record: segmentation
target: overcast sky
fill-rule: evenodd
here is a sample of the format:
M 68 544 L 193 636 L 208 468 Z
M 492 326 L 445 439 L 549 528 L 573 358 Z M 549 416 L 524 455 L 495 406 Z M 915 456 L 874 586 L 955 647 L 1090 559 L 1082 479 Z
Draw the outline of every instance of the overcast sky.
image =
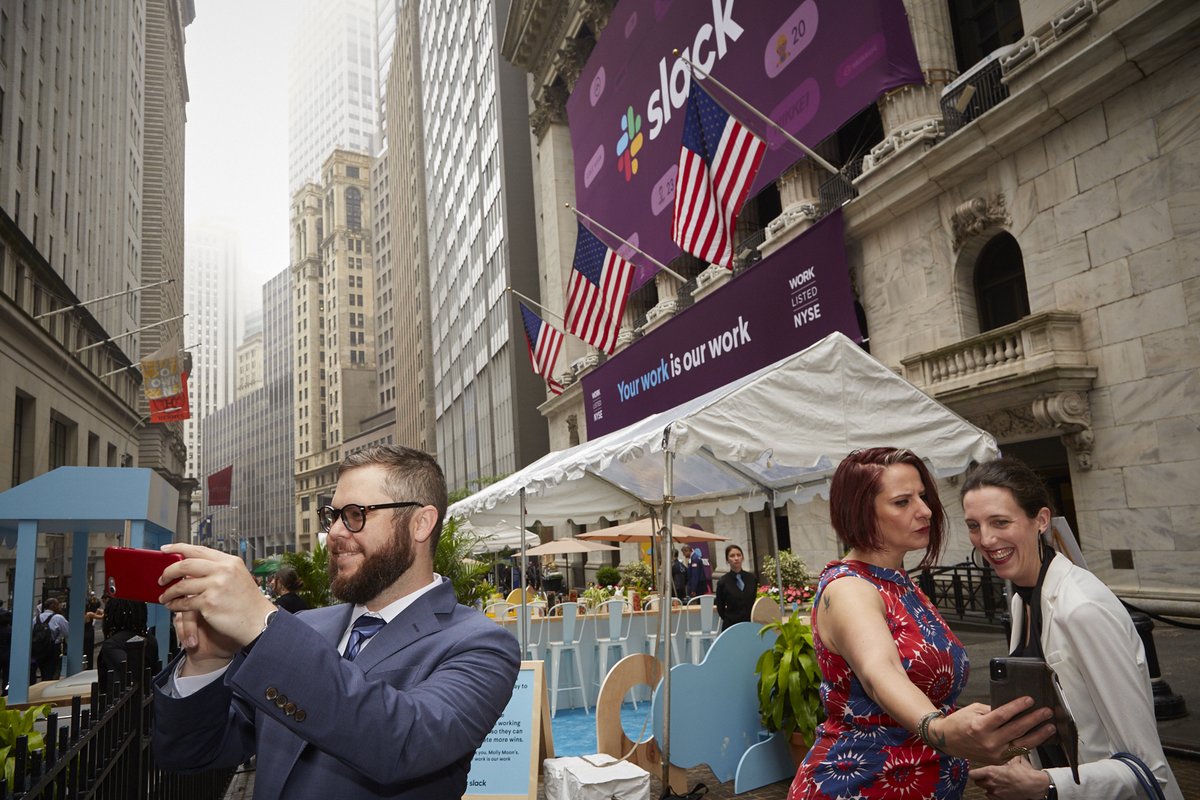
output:
M 287 129 L 287 49 L 291 3 L 281 0 L 196 0 L 196 18 L 186 29 L 185 58 L 190 99 L 187 105 L 185 214 L 188 225 L 207 219 L 227 222 L 238 232 L 243 266 L 238 285 L 242 312 L 261 305 L 261 285 L 288 265 Z

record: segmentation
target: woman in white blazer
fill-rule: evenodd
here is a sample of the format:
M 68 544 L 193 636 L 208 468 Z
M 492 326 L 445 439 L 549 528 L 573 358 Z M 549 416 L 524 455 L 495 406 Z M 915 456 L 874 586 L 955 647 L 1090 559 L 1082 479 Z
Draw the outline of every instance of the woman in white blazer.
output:
M 976 466 L 968 473 L 960 492 L 971 541 L 1000 577 L 1012 582 L 1015 592 L 1012 601 L 1012 655 L 1042 657 L 1056 673 L 1079 732 L 1079 784 L 1075 783 L 1060 747 L 1042 746 L 1003 765 L 970 770 L 972 779 L 997 800 L 1040 800 L 1044 798 L 1133 799 L 1145 796 L 1131 768 L 1109 757 L 1116 752 L 1132 752 L 1149 766 L 1168 800 L 1182 800 L 1182 794 L 1162 751 L 1155 720 L 1150 680 L 1142 644 L 1128 613 L 1110 589 L 1094 575 L 1044 544 L 1041 537 L 1050 525 L 1051 499 L 1038 475 L 1017 459 L 1004 458 Z

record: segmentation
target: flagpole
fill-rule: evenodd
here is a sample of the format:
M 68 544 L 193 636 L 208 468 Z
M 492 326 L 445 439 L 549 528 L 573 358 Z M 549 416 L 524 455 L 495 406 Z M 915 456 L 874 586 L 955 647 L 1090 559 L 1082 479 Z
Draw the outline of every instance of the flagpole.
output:
M 77 308 L 82 308 L 106 300 L 126 295 L 165 284 L 174 282 L 176 278 L 169 278 L 158 282 L 145 285 L 81 302 L 58 309 L 42 313 L 34 317 L 35 321 L 55 315 L 68 312 Z
M 615 239 L 647 259 L 662 270 L 684 283 L 688 280 L 657 259 L 635 246 L 569 203 L 564 203 L 565 207 L 571 210 L 578 216 L 589 222 Z
M 511 293 L 522 300 L 534 306 L 547 314 L 556 318 L 565 324 L 565 321 L 562 316 L 554 312 L 508 285 L 504 290 Z
M 784 136 L 787 140 L 798 148 L 807 156 L 835 176 L 847 178 L 842 172 L 795 137 L 788 131 L 760 111 L 742 97 L 691 61 L 688 56 L 675 49 L 672 53 L 690 66 L 694 73 L 699 73 L 703 79 L 711 82 L 739 102 L 759 119 Z M 728 113 L 732 113 L 714 97 L 713 99 Z
M 93 348 L 160 326 L 181 319 L 189 315 L 185 313 L 180 315 L 151 324 L 119 335 L 84 346 L 74 351 L 77 354 Z
M 140 362 L 136 362 L 105 373 L 97 376 L 102 379 L 121 372 L 131 369 L 136 369 L 140 371 L 141 367 Z M 177 352 L 184 352 L 199 346 L 197 345 L 180 348 Z

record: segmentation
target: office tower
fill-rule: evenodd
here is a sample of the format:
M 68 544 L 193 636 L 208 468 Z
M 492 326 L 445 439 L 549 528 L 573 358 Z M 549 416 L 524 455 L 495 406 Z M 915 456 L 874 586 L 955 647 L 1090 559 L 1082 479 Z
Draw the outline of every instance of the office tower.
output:
M 202 518 L 211 517 L 211 525 L 202 526 L 200 543 L 241 555 L 248 562 L 294 550 L 295 501 L 293 491 L 293 393 L 292 389 L 293 315 L 290 270 L 286 268 L 262 286 L 263 303 L 260 322 L 246 325 L 252 331 L 238 353 L 256 364 L 246 372 L 257 373 L 258 385 L 239 392 L 234 400 L 207 416 L 202 424 L 202 474 L 206 476 L 233 465 L 230 506 L 204 506 Z
M 509 286 L 536 298 L 538 291 L 531 161 L 525 79 L 519 72 L 499 59 L 497 41 L 508 13 L 508 2 L 485 3 L 450 0 L 422 5 L 419 22 L 427 226 L 426 241 L 429 256 L 431 341 L 435 424 L 438 455 L 452 490 L 467 487 L 473 482 L 510 472 L 545 453 L 547 445 L 546 427 L 536 408 L 545 398 L 545 385 L 529 370 L 521 318 L 505 288 Z
M 383 125 L 386 148 L 376 158 L 376 274 L 378 391 L 381 409 L 394 408 L 396 443 L 436 453 L 436 443 L 430 341 L 429 264 L 426 241 L 424 137 L 422 128 L 420 55 L 417 40 L 419 3 L 415 0 L 386 0 L 393 13 L 389 26 L 381 20 L 381 38 L 388 29 L 393 43 L 387 62 L 389 66 L 384 82 Z
M 375 0 L 304 0 L 297 8 L 296 28 L 289 55 L 288 135 L 289 163 L 289 196 L 294 194 L 304 183 L 318 179 L 323 161 L 337 148 L 371 153 L 376 132 L 377 81 L 376 77 Z
M 321 184 L 307 183 L 294 196 L 291 215 L 294 328 L 291 334 L 295 343 L 293 363 L 295 416 L 294 428 L 296 543 L 299 550 L 311 549 L 317 528 L 313 511 L 332 497 L 336 468 L 342 457 L 344 440 L 358 435 L 364 421 L 377 412 L 375 357 L 375 314 L 371 241 L 370 156 L 337 149 L 324 161 Z
M 237 314 L 236 288 L 237 276 L 241 268 L 239 248 L 235 232 L 226 225 L 213 221 L 188 225 L 186 256 L 184 341 L 179 343 L 191 353 L 192 367 L 189 382 L 189 396 L 192 418 L 184 423 L 184 435 L 188 450 L 188 476 L 199 479 L 206 477 L 199 472 L 202 422 L 210 414 L 233 401 L 236 386 Z
M 99 0 L 85 4 L 5 3 L 0 10 L 0 242 L 0 289 L 12 302 L 3 313 L 10 328 L 0 340 L 8 357 L 0 369 L 9 391 L 0 396 L 0 418 L 13 420 L 0 444 L 13 458 L 0 458 L 0 485 L 11 486 L 62 464 L 104 464 L 154 467 L 183 493 L 180 506 L 186 510 L 185 454 L 179 423 L 148 423 L 135 363 L 181 329 L 183 282 L 183 157 L 186 92 L 183 29 L 195 15 L 189 2 L 164 2 L 144 7 Z M 88 306 L 41 318 L 41 314 L 83 302 Z

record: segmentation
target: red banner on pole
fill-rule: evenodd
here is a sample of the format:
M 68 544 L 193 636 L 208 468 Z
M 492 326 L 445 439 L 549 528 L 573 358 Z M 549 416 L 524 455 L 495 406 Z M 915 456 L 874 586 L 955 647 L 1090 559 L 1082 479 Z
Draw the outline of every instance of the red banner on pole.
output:
M 180 393 L 170 396 L 148 399 L 151 423 L 188 420 L 190 416 L 190 407 L 188 393 L 188 384 L 189 372 L 182 372 L 181 381 L 182 388 Z
M 207 477 L 208 506 L 230 505 L 233 466 L 231 465 Z

